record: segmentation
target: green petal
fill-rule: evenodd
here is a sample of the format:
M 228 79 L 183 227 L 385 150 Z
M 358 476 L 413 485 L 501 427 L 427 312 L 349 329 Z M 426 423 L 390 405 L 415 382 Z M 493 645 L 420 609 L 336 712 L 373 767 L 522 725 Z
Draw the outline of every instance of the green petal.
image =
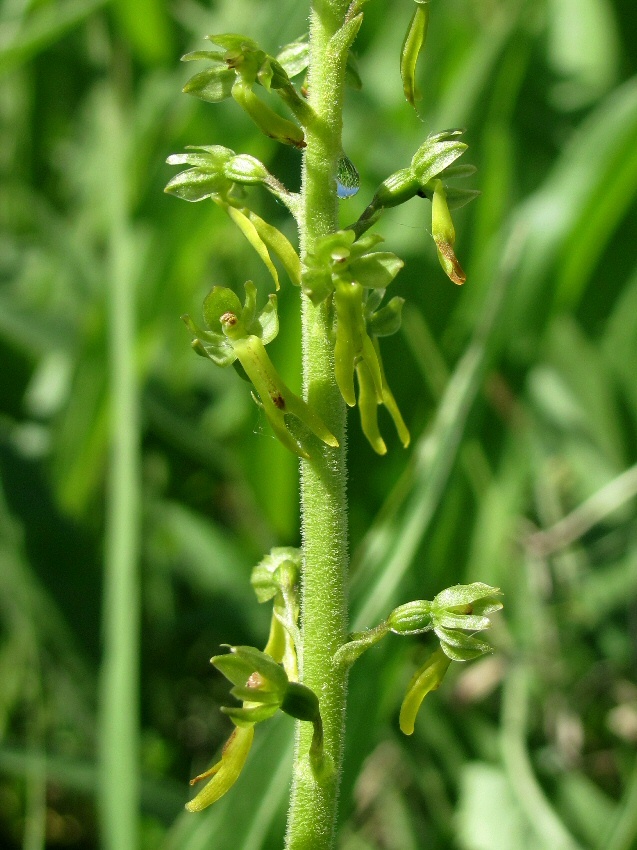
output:
M 197 50 L 199 51 L 193 51 L 186 54 L 181 57 L 181 61 L 187 61 L 206 60 L 220 63 L 224 63 L 224 54 L 217 51 Z
M 462 662 L 472 660 L 492 651 L 491 645 L 474 637 L 453 629 L 447 629 L 441 626 L 437 626 L 434 631 L 440 641 L 441 647 L 446 656 L 452 660 Z
M 177 175 L 171 179 L 164 189 L 166 193 L 175 195 L 180 198 L 190 202 L 197 202 L 207 198 L 225 194 L 232 184 L 221 174 L 203 171 L 199 168 L 192 168 Z
M 222 334 L 209 331 L 202 331 L 195 325 L 190 316 L 185 314 L 181 318 L 190 330 L 194 337 L 191 344 L 195 353 L 210 359 L 216 364 L 222 367 L 228 366 L 232 364 L 236 361 L 236 355 L 230 343 Z
M 236 76 L 235 72 L 224 65 L 222 66 L 214 66 L 191 77 L 183 88 L 183 92 L 198 97 L 204 101 L 213 103 L 220 102 L 231 96 Z
M 378 403 L 374 381 L 371 373 L 365 361 L 360 360 L 356 365 L 356 373 L 359 387 L 358 404 L 361 420 L 361 427 L 365 436 L 376 453 L 383 456 L 387 453 L 387 447 L 380 433 L 378 425 Z
M 215 334 L 221 330 L 220 317 L 227 313 L 232 313 L 239 318 L 242 313 L 242 305 L 237 295 L 227 287 L 215 286 L 206 297 L 203 304 L 203 314 L 206 324 Z
M 500 595 L 501 593 L 500 589 L 481 582 L 475 582 L 467 585 L 457 585 L 447 588 L 435 596 L 433 602 L 434 608 L 439 609 L 445 608 L 446 609 L 475 603 L 483 599 Z
M 446 628 L 457 629 L 462 629 L 473 632 L 480 631 L 490 628 L 491 623 L 488 617 L 484 616 L 457 614 L 447 612 L 435 615 L 436 624 Z
M 278 53 L 276 58 L 286 72 L 289 77 L 294 77 L 306 70 L 309 64 L 309 44 L 306 36 L 304 36 L 288 44 Z
M 270 719 L 279 711 L 280 707 L 278 703 L 270 705 L 261 704 L 248 707 L 229 707 L 223 706 L 220 708 L 221 712 L 227 715 L 239 727 L 251 727 L 255 724 Z
M 301 265 L 299 256 L 287 238 L 278 229 L 266 222 L 250 210 L 249 215 L 250 219 L 262 240 L 267 246 L 280 260 L 293 284 L 299 286 L 301 282 Z
M 272 261 L 266 245 L 246 211 L 239 209 L 228 204 L 223 204 L 224 208 L 230 217 L 239 228 L 265 264 L 273 279 L 277 290 L 280 288 L 278 273 Z
M 230 646 L 230 653 L 214 657 L 211 662 L 218 669 L 236 686 L 244 686 L 253 673 L 258 673 L 263 680 L 260 687 L 264 690 L 278 692 L 282 694 L 287 686 L 288 678 L 282 667 L 269 656 L 254 647 L 248 646 Z
M 404 299 L 400 297 L 396 296 L 389 301 L 383 308 L 373 313 L 367 320 L 368 327 L 371 334 L 376 337 L 381 337 L 393 335 L 400 329 L 402 318 L 402 308 L 404 304 Z
M 193 799 L 186 804 L 186 809 L 191 812 L 199 812 L 218 800 L 229 790 L 239 777 L 251 748 L 254 734 L 254 725 L 235 729 L 223 749 L 221 760 L 208 771 L 192 780 L 191 785 L 202 779 L 212 777 L 210 781 Z
M 399 725 L 402 732 L 407 735 L 413 735 L 415 720 L 420 707 L 426 695 L 438 688 L 450 664 L 450 659 L 438 648 L 427 660 L 423 666 L 415 673 L 410 682 L 400 710 Z
M 205 36 L 206 39 L 227 51 L 235 51 L 239 52 L 250 51 L 256 51 L 259 49 L 256 41 L 242 34 L 230 33 L 224 33 L 222 34 L 213 34 Z
M 366 288 L 379 288 L 384 289 L 389 285 L 404 266 L 404 262 L 394 254 L 390 252 L 377 252 L 366 254 L 352 261 L 348 266 L 348 270 L 356 281 Z
M 464 143 L 459 141 L 443 139 L 438 141 L 433 137 L 429 137 L 412 157 L 411 170 L 415 179 L 419 182 L 421 189 L 425 189 L 428 182 L 437 176 L 448 167 L 466 151 L 468 146 Z
M 262 341 L 265 346 L 274 339 L 278 335 L 279 326 L 276 296 L 271 293 L 265 306 L 256 317 L 252 330 Z M 258 333 L 255 328 L 255 324 L 258 328 Z

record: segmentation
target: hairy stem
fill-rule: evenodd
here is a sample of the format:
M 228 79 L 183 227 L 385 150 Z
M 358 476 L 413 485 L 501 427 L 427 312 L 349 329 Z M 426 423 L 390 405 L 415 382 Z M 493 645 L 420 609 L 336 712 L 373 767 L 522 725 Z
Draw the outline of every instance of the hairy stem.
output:
M 309 757 L 313 729 L 309 723 L 298 723 L 292 795 L 286 843 L 287 850 L 329 850 L 333 845 L 339 781 L 342 759 L 347 673 L 333 665 L 334 652 L 346 641 L 348 544 L 347 523 L 345 406 L 334 378 L 333 345 L 329 335 L 328 314 L 324 304 L 317 308 L 303 298 L 303 377 L 305 397 L 340 442 L 339 449 L 316 446 L 309 461 L 301 461 L 301 499 L 304 560 L 302 582 L 302 627 L 301 680 L 319 696 L 324 735 L 325 757 L 334 769 L 318 781 L 312 772 Z M 315 240 L 337 229 L 336 164 L 341 152 L 342 108 L 346 51 L 335 52 L 329 41 L 345 20 L 346 3 L 315 0 L 311 8 L 309 102 L 313 114 L 305 128 L 307 147 L 304 154 L 302 196 L 301 247 L 303 255 L 312 250 Z

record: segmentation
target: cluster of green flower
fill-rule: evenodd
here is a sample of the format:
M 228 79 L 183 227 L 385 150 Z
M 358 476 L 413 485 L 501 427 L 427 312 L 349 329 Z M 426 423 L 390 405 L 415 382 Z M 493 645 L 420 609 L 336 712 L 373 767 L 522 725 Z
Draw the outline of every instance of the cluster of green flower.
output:
M 165 191 L 192 202 L 210 198 L 232 218 L 265 264 L 278 291 L 280 283 L 273 256 L 280 262 L 290 279 L 316 305 L 324 305 L 331 319 L 336 380 L 346 404 L 359 407 L 363 432 L 376 452 L 384 455 L 387 450 L 378 427 L 378 404 L 387 407 L 404 447 L 411 439 L 383 370 L 377 338 L 395 333 L 400 327 L 403 299 L 396 297 L 379 310 L 386 289 L 404 264 L 391 252 L 371 251 L 383 238 L 363 234 L 378 221 L 383 211 L 419 196 L 432 201 L 432 233 L 442 267 L 451 280 L 460 285 L 466 279 L 454 252 L 455 232 L 449 209 L 465 204 L 478 193 L 456 187 L 447 180 L 473 174 L 474 168 L 455 164 L 468 146 L 459 140 L 461 130 L 452 130 L 428 137 L 412 158 L 410 166 L 393 173 L 379 186 L 365 212 L 347 229 L 329 235 L 313 246 L 303 262 L 287 238 L 245 205 L 245 186 L 263 185 L 300 220 L 300 196 L 287 190 L 256 158 L 217 145 L 192 148 L 168 158 L 169 164 L 190 166 L 170 180 Z M 286 447 L 305 459 L 309 458 L 313 435 L 328 446 L 338 447 L 336 439 L 309 406 L 285 386 L 263 348 L 277 333 L 276 301 L 272 296 L 264 310 L 256 315 L 253 284 L 247 282 L 244 308 L 232 292 L 216 286 L 204 302 L 205 329 L 198 328 L 190 317 L 184 317 L 194 336 L 193 349 L 222 366 L 239 361 L 276 435 Z M 305 145 L 303 130 L 274 111 L 253 92 L 256 86 L 277 94 L 303 126 L 312 120 L 312 111 L 290 79 L 306 70 L 308 59 L 307 43 L 303 38 L 287 46 L 276 58 L 263 52 L 254 41 L 241 35 L 226 34 L 207 37 L 223 51 L 199 51 L 183 57 L 187 60 L 205 59 L 212 65 L 189 80 L 184 91 L 213 103 L 232 96 L 263 131 L 276 140 L 300 148 Z M 403 50 L 401 69 L 407 99 L 414 104 L 413 72 L 426 34 L 426 5 L 418 4 Z M 357 190 L 357 172 L 345 154 L 341 154 L 335 178 L 347 195 Z M 357 88 L 360 84 L 353 57 L 348 50 L 348 80 Z M 358 384 L 358 400 L 355 393 L 354 374 Z
M 208 784 L 186 805 L 189 811 L 200 811 L 215 802 L 230 789 L 242 771 L 252 744 L 255 725 L 270 718 L 280 710 L 297 719 L 313 724 L 314 730 L 308 758 L 311 769 L 319 781 L 324 781 L 334 769 L 323 751 L 323 731 L 318 698 L 312 690 L 298 682 L 298 654 L 300 646 L 298 589 L 301 566 L 301 550 L 289 547 L 276 547 L 253 569 L 251 581 L 259 602 L 272 602 L 273 606 L 269 637 L 263 652 L 251 646 L 229 647 L 231 652 L 211 658 L 211 663 L 234 685 L 230 693 L 243 705 L 222 708 L 236 726 L 224 748 L 220 761 L 192 780 L 191 785 L 208 778 Z M 452 661 L 469 661 L 491 651 L 490 646 L 472 634 L 490 628 L 488 615 L 502 608 L 499 590 L 482 583 L 452 586 L 438 594 L 432 601 L 418 600 L 399 606 L 378 626 L 365 632 L 350 635 L 350 640 L 338 649 L 333 664 L 349 666 L 368 649 L 391 632 L 403 636 L 417 635 L 433 631 L 440 644 L 416 672 L 409 683 L 400 711 L 400 728 L 407 735 L 412 735 L 417 714 L 424 697 L 439 686 Z

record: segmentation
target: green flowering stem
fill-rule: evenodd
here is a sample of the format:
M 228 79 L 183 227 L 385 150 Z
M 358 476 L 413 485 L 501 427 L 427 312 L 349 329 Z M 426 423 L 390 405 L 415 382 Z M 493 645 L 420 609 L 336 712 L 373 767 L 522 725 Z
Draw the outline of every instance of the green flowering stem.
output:
M 348 570 L 345 427 L 345 405 L 334 377 L 334 356 L 329 311 L 324 303 L 315 305 L 303 295 L 303 384 L 307 400 L 339 441 L 339 449 L 325 448 L 302 463 L 301 492 L 303 540 L 302 601 L 302 650 L 300 654 L 301 681 L 320 696 L 324 763 L 330 766 L 326 772 L 311 766 L 314 732 L 307 723 L 299 723 L 286 842 L 286 850 L 332 850 L 343 749 L 347 669 L 332 662 L 335 652 L 347 639 L 346 583 Z M 300 230 L 303 261 L 318 239 L 338 230 L 336 182 L 337 164 L 342 152 L 341 134 L 344 82 L 348 51 L 362 21 L 358 15 L 343 25 L 348 4 L 339 0 L 316 0 L 312 4 L 310 35 L 309 104 L 314 114 L 305 127 L 302 194 L 304 213 Z

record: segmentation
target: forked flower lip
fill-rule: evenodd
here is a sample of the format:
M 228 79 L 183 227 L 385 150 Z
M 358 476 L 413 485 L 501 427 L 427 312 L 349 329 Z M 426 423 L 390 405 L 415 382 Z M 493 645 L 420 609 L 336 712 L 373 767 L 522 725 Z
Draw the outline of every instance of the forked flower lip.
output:
M 207 771 L 190 780 L 190 786 L 205 779 L 210 779 L 206 786 L 191 800 L 184 807 L 190 812 L 199 812 L 211 805 L 223 796 L 236 782 L 244 766 L 252 744 L 254 733 L 254 723 L 246 726 L 237 726 L 224 746 L 220 760 Z

